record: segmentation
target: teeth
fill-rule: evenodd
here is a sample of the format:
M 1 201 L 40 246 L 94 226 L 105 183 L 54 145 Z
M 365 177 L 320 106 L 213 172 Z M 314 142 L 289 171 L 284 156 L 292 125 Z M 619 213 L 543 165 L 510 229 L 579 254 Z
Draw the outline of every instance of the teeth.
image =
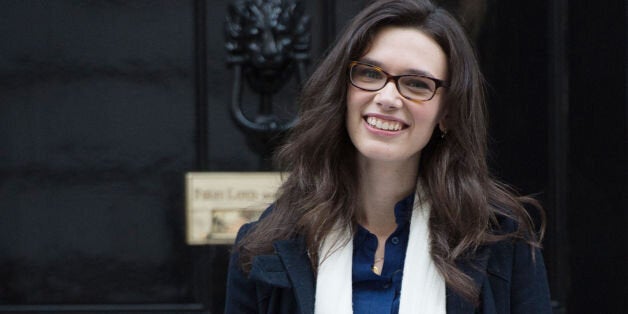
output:
M 383 120 L 373 117 L 368 117 L 366 121 L 370 125 L 374 127 L 379 129 L 392 131 L 396 131 L 400 130 L 402 126 L 400 122 Z

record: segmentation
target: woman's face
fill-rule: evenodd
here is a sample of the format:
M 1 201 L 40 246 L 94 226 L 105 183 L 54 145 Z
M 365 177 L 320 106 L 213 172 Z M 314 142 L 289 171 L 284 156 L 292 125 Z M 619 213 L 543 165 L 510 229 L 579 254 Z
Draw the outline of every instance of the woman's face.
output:
M 435 127 L 445 115 L 440 111 L 443 88 L 438 88 L 432 100 L 417 102 L 403 97 L 399 92 L 393 80 L 389 80 L 380 91 L 366 91 L 358 88 L 349 83 L 347 97 L 347 115 L 346 126 L 351 139 L 358 152 L 358 158 L 374 161 L 418 163 L 421 151 L 427 144 Z M 412 28 L 390 27 L 381 30 L 377 33 L 369 50 L 359 61 L 378 66 L 391 75 L 422 74 L 441 80 L 447 80 L 447 62 L 445 54 L 437 43 L 420 31 Z

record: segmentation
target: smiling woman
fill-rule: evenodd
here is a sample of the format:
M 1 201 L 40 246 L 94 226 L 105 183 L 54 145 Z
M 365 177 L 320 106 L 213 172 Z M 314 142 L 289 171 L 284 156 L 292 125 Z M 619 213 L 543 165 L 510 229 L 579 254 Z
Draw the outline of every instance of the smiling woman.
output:
M 486 163 L 486 124 L 482 77 L 473 50 L 460 25 L 446 12 L 426 0 L 377 0 L 357 15 L 305 85 L 300 100 L 300 119 L 276 157 L 282 169 L 291 173 L 281 187 L 276 201 L 257 222 L 242 227 L 231 259 L 227 287 L 226 313 L 473 313 L 550 313 L 549 296 L 543 260 L 538 248 L 540 239 L 524 207 L 525 203 L 537 205 L 532 199 L 515 195 L 503 184 L 491 178 Z

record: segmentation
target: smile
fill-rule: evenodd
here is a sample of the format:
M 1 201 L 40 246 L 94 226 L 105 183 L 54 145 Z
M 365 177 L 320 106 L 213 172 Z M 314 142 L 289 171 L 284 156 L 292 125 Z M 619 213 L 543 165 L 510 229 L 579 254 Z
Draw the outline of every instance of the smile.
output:
M 385 120 L 378 118 L 370 116 L 365 118 L 365 122 L 372 127 L 382 130 L 389 131 L 398 131 L 402 129 L 403 128 L 403 124 L 402 123 L 397 121 Z

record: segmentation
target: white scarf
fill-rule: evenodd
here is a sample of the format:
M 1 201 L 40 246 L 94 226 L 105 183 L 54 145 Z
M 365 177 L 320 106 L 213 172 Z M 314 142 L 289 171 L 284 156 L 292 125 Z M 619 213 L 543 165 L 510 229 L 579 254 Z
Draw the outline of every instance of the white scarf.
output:
M 415 196 L 410 226 L 409 239 L 403 272 L 399 314 L 421 313 L 438 314 L 446 314 L 446 294 L 445 281 L 437 269 L 430 255 L 430 240 L 428 223 L 430 208 L 428 202 L 421 202 L 421 198 L 418 192 Z M 331 232 L 324 240 L 319 256 L 319 260 L 315 301 L 315 314 L 353 314 L 352 297 L 352 278 L 353 242 L 348 228 L 340 228 Z

